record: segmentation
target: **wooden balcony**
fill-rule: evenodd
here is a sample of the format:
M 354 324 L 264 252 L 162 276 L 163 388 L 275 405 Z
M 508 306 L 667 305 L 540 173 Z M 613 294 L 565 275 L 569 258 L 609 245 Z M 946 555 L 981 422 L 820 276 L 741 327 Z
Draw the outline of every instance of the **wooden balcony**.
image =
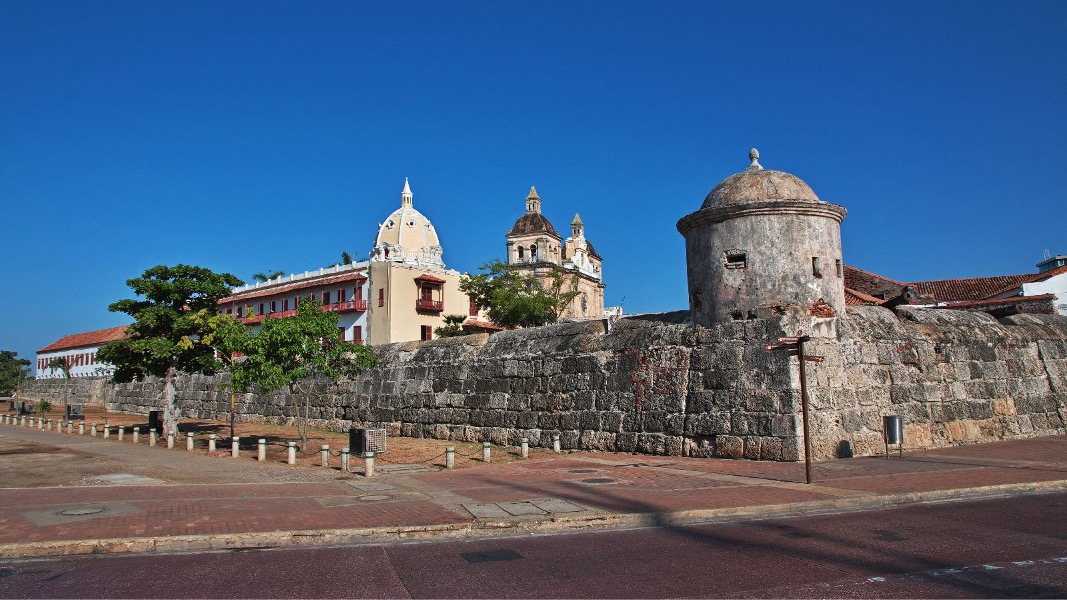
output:
M 416 311 L 444 312 L 443 301 L 437 300 L 416 299 Z
M 324 305 L 323 309 L 327 311 L 343 313 L 346 312 L 363 312 L 367 310 L 366 300 L 362 299 L 355 300 Z

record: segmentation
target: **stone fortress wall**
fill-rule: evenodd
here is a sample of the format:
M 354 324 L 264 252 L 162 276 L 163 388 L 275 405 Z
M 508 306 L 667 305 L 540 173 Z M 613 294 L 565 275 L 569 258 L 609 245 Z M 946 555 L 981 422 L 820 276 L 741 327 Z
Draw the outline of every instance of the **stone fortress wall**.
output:
M 623 318 L 607 333 L 604 321 L 564 323 L 537 328 L 375 347 L 382 364 L 351 381 L 317 381 L 310 385 L 315 425 L 336 430 L 381 423 L 395 435 L 513 444 L 527 436 L 533 446 L 550 446 L 552 433 L 560 433 L 562 448 L 675 455 L 793 461 L 803 458 L 798 359 L 766 350 L 766 345 L 807 325 L 788 316 L 743 320 L 705 328 L 687 322 L 688 312 Z M 1067 317 L 1023 315 L 996 320 L 986 314 L 951 311 L 849 307 L 846 317 L 817 320 L 820 333 L 806 347 L 806 353 L 825 356 L 823 363 L 808 363 L 812 442 L 816 459 L 882 453 L 882 415 L 898 414 L 904 417 L 906 448 L 925 448 L 1067 432 Z M 143 413 L 160 405 L 160 381 L 121 384 L 77 379 L 71 395 L 122 412 Z M 226 378 L 185 375 L 178 382 L 179 403 L 184 417 L 227 419 L 231 397 L 222 383 Z M 296 403 L 284 392 L 237 395 L 241 421 L 287 423 L 296 415 Z M 38 380 L 24 387 L 24 395 L 62 402 L 62 380 Z

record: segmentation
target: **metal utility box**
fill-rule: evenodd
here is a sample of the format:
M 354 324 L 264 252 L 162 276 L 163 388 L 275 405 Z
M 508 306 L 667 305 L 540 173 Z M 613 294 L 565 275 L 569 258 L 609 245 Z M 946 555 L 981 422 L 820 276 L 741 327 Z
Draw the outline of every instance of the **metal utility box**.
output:
M 883 417 L 883 432 L 886 449 L 886 456 L 888 459 L 889 453 L 889 446 L 893 445 L 897 445 L 901 457 L 902 456 L 903 440 L 902 418 L 897 415 L 887 415 Z
M 67 404 L 65 412 L 65 418 L 67 421 L 78 420 L 84 420 L 83 405 L 77 404 Z
M 386 452 L 386 430 L 383 428 L 352 428 L 349 432 L 349 446 L 350 450 L 353 454 L 360 455 L 369 452 L 380 454 Z

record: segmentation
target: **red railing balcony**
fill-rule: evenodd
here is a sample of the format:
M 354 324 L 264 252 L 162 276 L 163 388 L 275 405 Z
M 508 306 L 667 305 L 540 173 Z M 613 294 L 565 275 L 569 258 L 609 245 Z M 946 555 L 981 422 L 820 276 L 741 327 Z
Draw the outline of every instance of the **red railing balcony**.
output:
M 443 301 L 438 300 L 416 299 L 416 310 L 424 311 L 441 312 L 444 310 Z
M 322 309 L 333 312 L 350 312 L 354 311 L 363 312 L 367 310 L 366 300 L 362 299 L 357 299 L 355 300 L 324 305 Z

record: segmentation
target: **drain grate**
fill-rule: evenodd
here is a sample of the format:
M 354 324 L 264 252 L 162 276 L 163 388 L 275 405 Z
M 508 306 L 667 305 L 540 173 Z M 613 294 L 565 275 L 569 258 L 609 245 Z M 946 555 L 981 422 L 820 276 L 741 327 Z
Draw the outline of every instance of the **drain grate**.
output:
M 606 477 L 600 477 L 596 478 L 591 478 L 580 480 L 584 483 L 595 484 L 603 484 L 612 483 L 616 481 L 615 479 Z
M 463 553 L 461 555 L 466 562 L 470 564 L 475 564 L 487 562 L 491 562 L 524 559 L 519 553 L 510 549 L 501 549 L 491 551 Z
M 60 511 L 58 514 L 66 516 L 81 516 L 101 513 L 106 511 L 108 509 L 101 507 L 80 507 L 76 508 Z

